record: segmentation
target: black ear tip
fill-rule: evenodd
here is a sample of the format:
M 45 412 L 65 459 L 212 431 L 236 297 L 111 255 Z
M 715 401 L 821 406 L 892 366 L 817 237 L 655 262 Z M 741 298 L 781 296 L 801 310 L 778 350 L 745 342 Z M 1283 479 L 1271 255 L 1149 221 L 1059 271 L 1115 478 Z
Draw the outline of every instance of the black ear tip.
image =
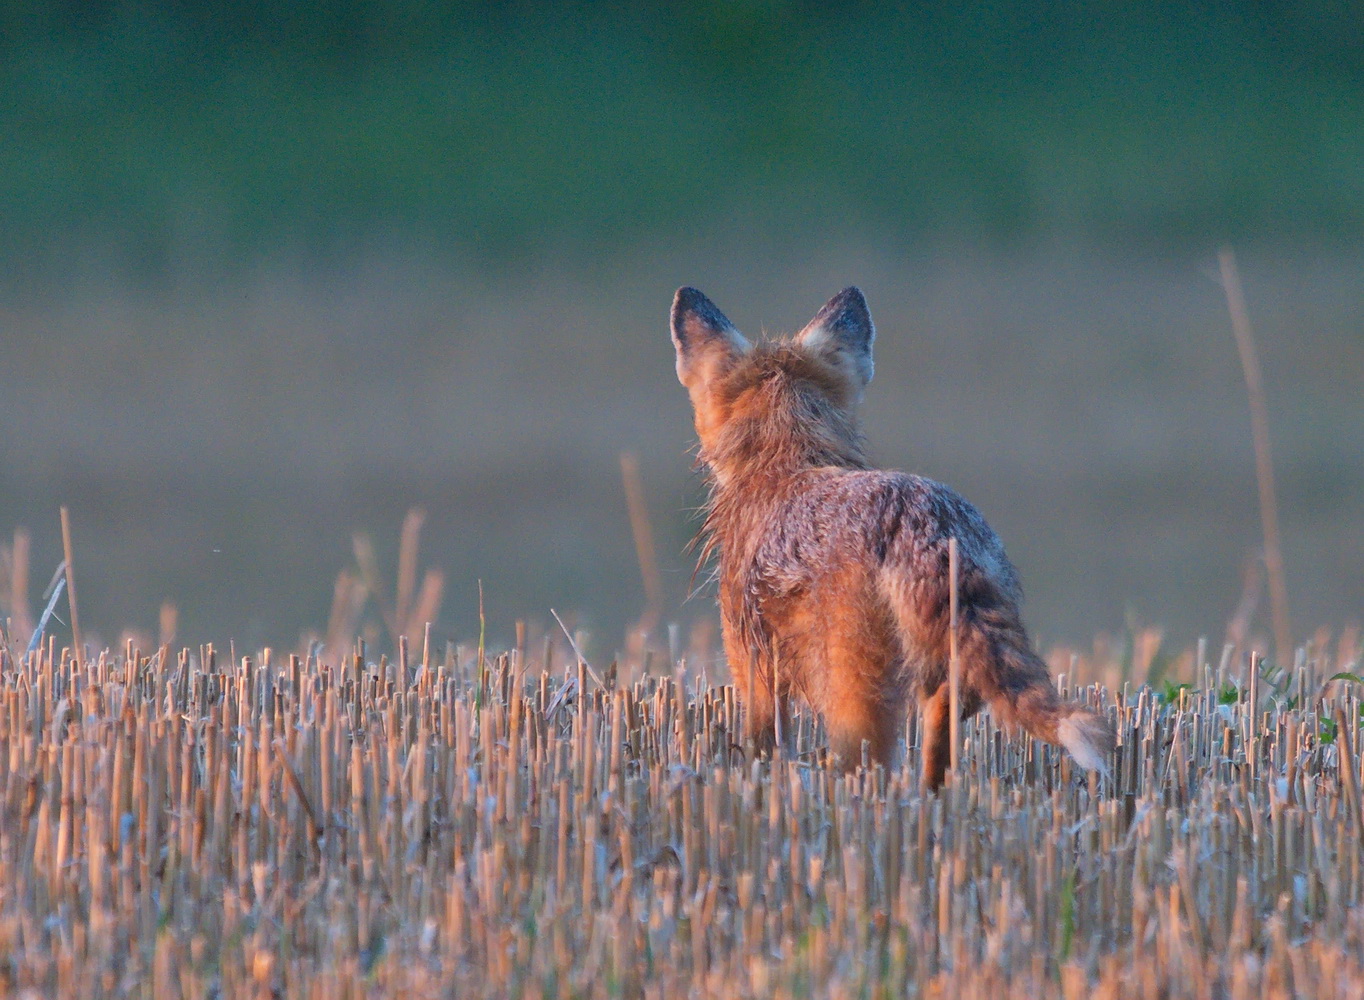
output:
M 670 314 L 673 326 L 677 327 L 687 316 L 705 312 L 705 306 L 711 305 L 704 294 L 694 287 L 684 286 L 676 290 Z
M 689 319 L 699 321 L 704 327 L 714 331 L 726 331 L 732 329 L 732 324 L 702 292 L 690 286 L 682 286 L 675 294 L 671 314 L 672 323 L 675 329 Z
M 703 293 L 691 286 L 683 286 L 676 291 L 673 302 L 673 309 L 674 313 L 697 310 L 709 301 Z
M 864 295 L 857 286 L 849 286 L 832 297 L 821 309 L 810 325 L 826 325 L 836 327 L 854 326 L 871 326 L 871 318 Z
M 862 311 L 867 311 L 867 303 L 863 293 L 858 286 L 848 286 L 834 297 L 830 304 L 858 309 Z

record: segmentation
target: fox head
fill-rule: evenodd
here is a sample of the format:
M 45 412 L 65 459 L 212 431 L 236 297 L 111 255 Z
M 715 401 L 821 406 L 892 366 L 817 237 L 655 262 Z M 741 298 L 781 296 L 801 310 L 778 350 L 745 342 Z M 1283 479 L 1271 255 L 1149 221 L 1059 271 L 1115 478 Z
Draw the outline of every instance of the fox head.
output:
M 750 343 L 705 295 L 692 287 L 677 290 L 670 315 L 678 378 L 691 397 L 700 445 L 700 460 L 709 467 L 719 486 L 746 472 L 786 472 L 823 465 L 863 466 L 855 409 L 873 374 L 872 348 L 875 331 L 862 291 L 852 286 L 835 295 L 800 332 L 790 337 Z

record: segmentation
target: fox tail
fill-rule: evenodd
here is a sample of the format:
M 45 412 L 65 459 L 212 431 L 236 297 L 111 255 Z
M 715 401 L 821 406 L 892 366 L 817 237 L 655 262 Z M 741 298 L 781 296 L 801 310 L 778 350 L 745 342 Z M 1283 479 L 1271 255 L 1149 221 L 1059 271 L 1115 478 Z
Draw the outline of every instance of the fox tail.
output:
M 1082 768 L 1108 774 L 1108 759 L 1116 746 L 1113 725 L 1099 713 L 1076 703 L 1063 701 L 1051 680 L 1047 666 L 1033 650 L 1016 617 L 998 616 L 986 612 L 968 625 L 964 646 L 967 680 L 989 706 L 996 721 L 1007 727 L 1020 727 L 1039 740 L 1064 747 Z

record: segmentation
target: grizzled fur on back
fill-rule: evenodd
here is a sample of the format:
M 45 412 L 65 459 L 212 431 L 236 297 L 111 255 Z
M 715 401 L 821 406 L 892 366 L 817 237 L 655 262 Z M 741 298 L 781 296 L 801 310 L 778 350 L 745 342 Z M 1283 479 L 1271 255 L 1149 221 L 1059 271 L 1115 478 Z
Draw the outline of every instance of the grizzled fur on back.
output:
M 716 554 L 725 652 L 746 711 L 748 735 L 761 745 L 770 744 L 776 721 L 797 697 L 824 715 L 833 753 L 849 768 L 861 762 L 864 742 L 875 761 L 893 760 L 908 701 L 916 698 L 924 714 L 924 783 L 933 788 L 941 782 L 947 759 L 948 546 L 954 536 L 960 549 L 959 641 L 963 665 L 962 710 L 968 717 L 986 703 L 1001 721 L 1068 748 L 1084 767 L 1102 768 L 1113 737 L 1108 723 L 1092 711 L 1060 702 L 1044 665 L 1032 649 L 1019 616 L 1020 586 L 999 539 L 974 507 L 946 486 L 911 474 L 873 469 L 864 456 L 856 408 L 873 373 L 874 327 L 860 291 L 850 287 L 833 299 L 794 337 L 751 345 L 704 295 L 685 287 L 675 297 L 671 321 L 679 379 L 690 393 L 710 488 L 702 558 Z

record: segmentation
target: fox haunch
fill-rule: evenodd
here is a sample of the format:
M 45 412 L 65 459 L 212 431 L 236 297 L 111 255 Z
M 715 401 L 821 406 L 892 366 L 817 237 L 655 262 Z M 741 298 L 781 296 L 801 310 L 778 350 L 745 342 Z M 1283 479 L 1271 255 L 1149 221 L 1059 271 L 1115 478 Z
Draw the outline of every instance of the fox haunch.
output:
M 823 715 L 836 758 L 849 769 L 861 762 L 864 741 L 874 762 L 891 763 L 909 701 L 917 700 L 922 712 L 923 784 L 936 789 L 943 780 L 949 753 L 949 538 L 957 538 L 960 560 L 958 629 L 963 717 L 988 706 L 998 721 L 1065 748 L 1086 769 L 1104 769 L 1114 741 L 1112 726 L 1098 713 L 1060 699 L 1021 622 L 1019 581 L 999 539 L 975 508 L 947 486 L 918 476 L 872 468 L 864 455 L 856 409 L 873 374 L 873 325 L 861 291 L 849 287 L 829 301 L 803 330 L 789 338 L 751 344 L 702 293 L 685 287 L 676 293 L 670 317 L 678 377 L 690 395 L 711 493 L 703 529 L 703 559 L 716 554 L 724 648 L 746 715 L 746 735 L 761 746 L 771 746 L 777 713 L 785 719 L 791 698 L 799 698 Z

